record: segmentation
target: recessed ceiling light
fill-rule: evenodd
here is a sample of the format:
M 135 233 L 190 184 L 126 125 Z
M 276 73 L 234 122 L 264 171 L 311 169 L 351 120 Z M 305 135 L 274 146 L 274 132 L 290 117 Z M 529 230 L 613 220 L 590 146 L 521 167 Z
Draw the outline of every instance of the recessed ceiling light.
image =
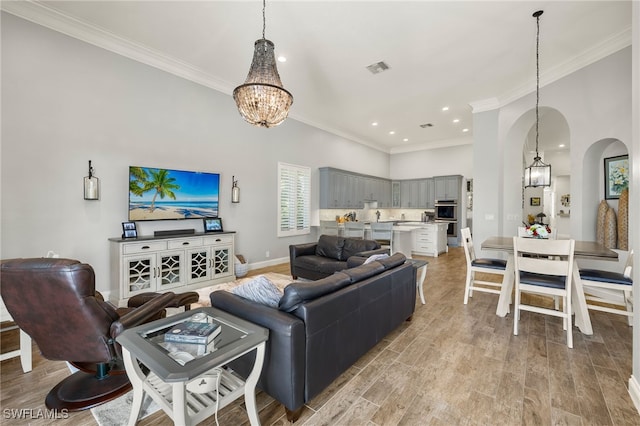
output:
M 467 132 L 470 130 L 468 128 L 464 128 L 463 130 L 462 128 L 462 132 Z
M 450 107 L 446 106 L 442 108 L 442 111 L 447 111 L 450 109 L 448 108 Z
M 277 59 L 278 61 L 282 63 L 287 61 L 287 58 L 283 56 L 279 56 Z
M 374 126 L 378 126 L 378 122 L 372 122 L 371 125 Z
M 389 133 L 390 135 L 394 135 L 395 133 L 395 131 L 390 131 Z
M 457 119 L 453 119 L 453 123 L 459 123 L 460 121 L 460 120 L 456 118 Z
M 404 142 L 408 142 L 410 140 L 408 138 L 404 138 L 403 140 Z
M 559 144 L 560 149 L 561 148 L 564 148 L 565 146 L 565 144 Z

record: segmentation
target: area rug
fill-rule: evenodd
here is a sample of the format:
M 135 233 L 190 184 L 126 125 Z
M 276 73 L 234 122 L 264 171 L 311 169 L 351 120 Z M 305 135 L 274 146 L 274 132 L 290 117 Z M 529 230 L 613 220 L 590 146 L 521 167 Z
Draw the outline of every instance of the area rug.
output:
M 129 418 L 133 396 L 133 392 L 131 391 L 126 394 L 114 400 L 91 409 L 91 411 L 99 426 L 122 426 L 127 424 Z M 141 413 L 138 419 L 141 419 L 161 409 L 149 396 L 145 394 L 142 405 Z

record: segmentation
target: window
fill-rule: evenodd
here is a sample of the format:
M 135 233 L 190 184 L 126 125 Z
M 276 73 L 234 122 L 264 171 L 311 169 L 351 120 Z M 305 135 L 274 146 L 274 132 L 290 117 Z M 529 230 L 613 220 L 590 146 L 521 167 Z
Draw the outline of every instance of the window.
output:
M 310 233 L 310 168 L 283 163 L 278 163 L 278 204 L 279 208 L 278 225 L 278 237 L 292 236 L 306 234 Z

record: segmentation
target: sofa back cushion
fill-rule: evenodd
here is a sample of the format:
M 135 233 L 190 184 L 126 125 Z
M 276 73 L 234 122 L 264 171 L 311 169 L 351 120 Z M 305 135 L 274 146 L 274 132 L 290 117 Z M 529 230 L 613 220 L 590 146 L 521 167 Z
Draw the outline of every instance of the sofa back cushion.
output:
M 321 235 L 317 243 L 316 250 L 316 255 L 318 256 L 325 257 L 337 260 L 347 260 L 342 258 L 343 254 L 343 249 L 345 241 L 343 237 L 328 235 Z
M 389 257 L 376 260 L 384 267 L 384 271 L 389 269 L 394 268 L 406 262 L 406 256 L 402 253 L 398 252 Z
M 301 304 L 307 301 L 312 300 L 325 295 L 336 291 L 352 283 L 351 278 L 347 275 L 341 272 L 337 272 L 320 280 L 308 282 L 294 282 L 285 287 L 284 294 L 280 300 L 278 309 L 287 312 L 292 312 Z
M 379 243 L 373 240 L 368 240 L 352 238 L 344 238 L 344 245 L 342 251 L 340 260 L 345 261 L 350 257 L 359 253 L 366 251 L 378 249 L 381 247 Z
M 384 271 L 385 269 L 380 263 L 376 262 L 370 262 L 372 263 L 365 264 L 352 268 L 341 271 L 341 272 L 350 277 L 351 283 L 355 283 L 366 279 L 372 276 L 380 273 Z

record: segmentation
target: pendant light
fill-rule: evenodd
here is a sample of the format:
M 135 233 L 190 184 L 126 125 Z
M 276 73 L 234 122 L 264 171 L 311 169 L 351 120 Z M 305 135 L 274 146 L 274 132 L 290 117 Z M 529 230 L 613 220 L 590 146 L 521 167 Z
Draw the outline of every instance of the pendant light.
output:
M 262 39 L 257 40 L 254 45 L 254 53 L 252 63 L 245 83 L 235 88 L 233 96 L 241 116 L 248 122 L 256 126 L 269 128 L 279 125 L 287 118 L 289 110 L 293 102 L 293 96 L 283 86 L 278 73 L 275 59 L 273 42 L 265 38 L 266 19 L 265 18 L 266 0 L 263 0 L 263 26 Z
M 539 135 L 539 91 L 540 87 L 539 54 L 539 25 L 540 17 L 544 12 L 540 10 L 533 13 L 533 17 L 535 17 L 537 26 L 536 43 L 536 104 L 535 108 L 536 120 L 535 124 L 536 134 L 536 155 L 532 164 L 525 169 L 524 179 L 525 187 L 529 187 L 550 186 L 551 182 L 551 166 L 544 163 L 539 155 L 538 149 Z

